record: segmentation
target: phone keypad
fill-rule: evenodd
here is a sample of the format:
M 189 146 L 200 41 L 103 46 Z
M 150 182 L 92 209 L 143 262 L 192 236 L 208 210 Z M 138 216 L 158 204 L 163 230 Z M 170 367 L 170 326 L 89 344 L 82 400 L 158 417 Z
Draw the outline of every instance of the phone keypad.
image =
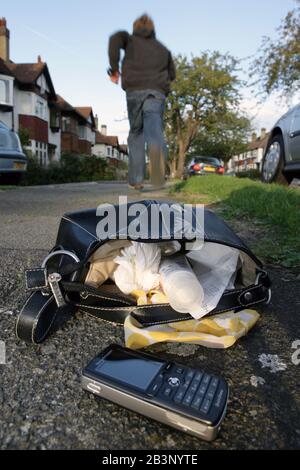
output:
M 183 383 L 174 394 L 173 399 L 176 404 L 191 407 L 194 411 L 199 411 L 204 414 L 208 414 L 211 408 L 219 384 L 219 380 L 217 378 L 201 372 L 196 372 L 188 369 L 183 376 Z
M 152 385 L 148 395 L 155 396 L 159 395 L 165 399 L 171 400 L 178 405 L 191 408 L 193 411 L 197 411 L 207 415 L 210 412 L 212 405 L 217 406 L 219 392 L 217 396 L 216 395 L 220 382 L 218 378 L 205 373 L 187 368 L 176 366 L 164 370 L 164 373 L 160 374 Z

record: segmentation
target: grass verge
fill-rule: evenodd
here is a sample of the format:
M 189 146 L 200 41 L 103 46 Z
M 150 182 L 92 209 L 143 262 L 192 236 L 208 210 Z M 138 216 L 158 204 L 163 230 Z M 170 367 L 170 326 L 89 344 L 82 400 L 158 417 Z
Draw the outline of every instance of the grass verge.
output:
M 255 247 L 257 254 L 262 256 L 265 261 L 295 268 L 300 265 L 300 189 L 289 188 L 275 184 L 267 185 L 247 178 L 243 179 L 211 175 L 203 177 L 193 177 L 186 181 L 175 184 L 170 191 L 180 193 L 180 198 L 189 202 L 209 204 L 213 204 L 220 208 L 223 217 L 228 220 L 244 218 L 251 231 L 251 222 L 255 219 L 265 230 L 263 239 L 258 239 Z
M 18 186 L 5 185 L 0 185 L 0 191 L 10 190 L 18 188 L 16 187 Z

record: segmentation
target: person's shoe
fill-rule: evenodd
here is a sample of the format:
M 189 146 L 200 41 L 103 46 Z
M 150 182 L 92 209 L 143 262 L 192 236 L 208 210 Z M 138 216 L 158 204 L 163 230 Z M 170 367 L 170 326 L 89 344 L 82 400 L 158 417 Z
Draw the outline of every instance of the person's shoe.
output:
M 129 183 L 129 188 L 132 189 L 139 191 L 143 190 L 144 186 L 143 184 L 130 185 Z
M 143 189 L 143 192 L 152 192 L 161 191 L 167 189 L 167 185 L 164 184 L 159 186 L 152 185 L 148 186 Z

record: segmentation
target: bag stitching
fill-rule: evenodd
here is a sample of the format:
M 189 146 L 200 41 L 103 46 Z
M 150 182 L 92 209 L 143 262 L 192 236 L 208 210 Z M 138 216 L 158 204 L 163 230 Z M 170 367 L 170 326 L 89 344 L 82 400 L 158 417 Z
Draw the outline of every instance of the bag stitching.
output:
M 31 337 L 33 345 L 34 344 L 39 344 L 34 339 L 34 335 L 36 331 L 40 317 L 45 309 L 51 301 L 52 303 L 54 299 L 54 297 L 51 297 L 44 305 L 40 311 L 33 324 Z M 57 316 L 58 310 L 59 309 L 56 309 L 52 319 L 47 329 L 41 337 L 41 342 L 45 339 L 49 332 Z
M 89 294 L 88 293 L 87 298 L 92 297 L 108 300 L 115 302 L 120 302 L 124 303 L 129 306 L 131 305 L 130 303 L 122 299 L 115 299 L 102 296 L 95 294 Z M 112 308 L 114 308 L 113 306 Z M 84 295 L 84 292 L 83 293 Z
M 20 318 L 29 302 L 34 295 L 36 293 L 32 293 L 28 298 L 23 306 L 23 307 L 20 312 L 17 318 L 16 327 L 15 327 L 17 339 L 21 339 L 18 334 L 18 329 L 19 323 L 21 318 Z
M 26 270 L 25 273 L 26 289 L 29 291 L 35 290 L 39 290 L 41 288 L 46 287 L 48 283 L 47 280 L 46 274 L 46 270 L 40 268 L 38 269 Z M 43 270 L 45 283 L 41 285 L 33 287 L 29 287 L 28 284 L 28 273 L 33 272 L 39 272 Z

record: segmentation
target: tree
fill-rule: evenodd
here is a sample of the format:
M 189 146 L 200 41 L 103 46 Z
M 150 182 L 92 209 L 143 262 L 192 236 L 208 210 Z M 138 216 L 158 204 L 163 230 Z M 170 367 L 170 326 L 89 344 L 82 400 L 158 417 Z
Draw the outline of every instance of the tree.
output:
M 18 133 L 22 147 L 26 147 L 29 146 L 30 142 L 30 139 L 29 130 L 25 128 L 20 128 Z
M 203 129 L 212 129 L 214 125 L 221 126 L 220 117 L 225 122 L 225 117 L 238 116 L 238 106 L 240 102 L 240 89 L 241 83 L 236 74 L 238 65 L 237 60 L 228 54 L 223 55 L 218 52 L 210 53 L 206 52 L 197 57 L 193 57 L 189 60 L 186 56 L 180 56 L 175 59 L 177 72 L 177 77 L 167 101 L 166 112 L 166 132 L 169 148 L 169 163 L 171 174 L 181 178 L 183 173 L 186 156 Z
M 282 95 L 287 97 L 291 96 L 294 92 L 300 90 L 300 1 L 296 0 L 299 6 L 287 13 L 281 24 L 277 30 L 277 38 L 273 40 L 269 37 L 264 37 L 256 58 L 252 64 L 251 69 L 251 77 L 259 77 L 254 84 L 259 84 L 262 92 L 268 95 L 274 92 L 278 92 Z
M 212 122 L 200 127 L 199 132 L 191 149 L 191 157 L 196 155 L 209 156 L 215 156 L 226 162 L 234 155 L 238 155 L 246 150 L 248 143 L 248 136 L 251 130 L 251 123 L 247 117 L 241 116 L 236 113 L 228 111 L 225 115 L 215 116 L 215 118 Z

